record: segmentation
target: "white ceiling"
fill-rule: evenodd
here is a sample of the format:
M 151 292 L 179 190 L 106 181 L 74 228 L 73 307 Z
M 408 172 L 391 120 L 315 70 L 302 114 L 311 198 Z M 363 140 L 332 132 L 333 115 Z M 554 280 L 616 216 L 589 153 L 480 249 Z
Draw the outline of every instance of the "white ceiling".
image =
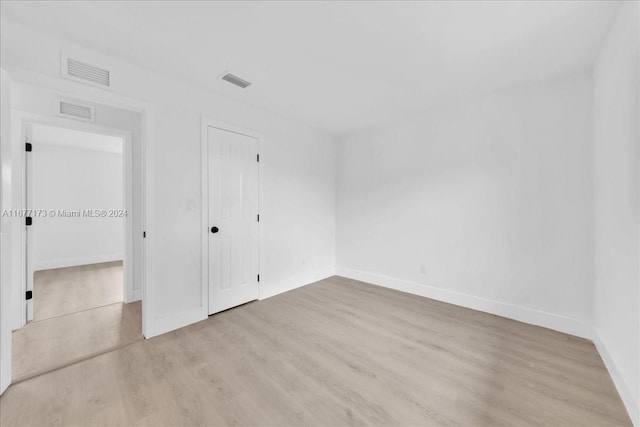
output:
M 499 88 L 589 69 L 619 5 L 612 1 L 524 2 L 481 1 L 471 2 L 192 2 L 181 1 L 101 2 L 3 2 L 1 11 L 3 20 L 12 20 L 144 67 L 182 77 L 240 100 L 319 127 L 334 134 L 347 133 L 429 109 L 452 98 L 488 92 Z M 253 83 L 250 88 L 242 90 L 217 79 L 225 69 Z

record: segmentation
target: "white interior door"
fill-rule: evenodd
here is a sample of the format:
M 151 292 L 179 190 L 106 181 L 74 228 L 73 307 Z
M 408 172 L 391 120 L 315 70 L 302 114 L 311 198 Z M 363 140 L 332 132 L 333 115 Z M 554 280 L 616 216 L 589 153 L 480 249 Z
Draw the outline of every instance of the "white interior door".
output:
M 258 142 L 256 138 L 209 126 L 208 131 L 208 164 L 209 268 L 209 315 L 257 299 L 259 295 L 259 273 L 258 269 L 259 241 L 258 209 L 259 199 L 258 174 Z

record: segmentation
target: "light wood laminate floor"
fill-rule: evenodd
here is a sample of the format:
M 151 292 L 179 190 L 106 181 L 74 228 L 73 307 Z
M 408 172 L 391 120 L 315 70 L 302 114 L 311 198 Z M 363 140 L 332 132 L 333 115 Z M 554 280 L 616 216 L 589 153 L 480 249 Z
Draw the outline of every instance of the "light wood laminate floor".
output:
M 12 341 L 12 377 L 17 380 L 67 364 L 81 358 L 136 341 L 142 337 L 141 320 L 141 302 L 128 304 L 118 303 L 31 323 L 20 329 L 13 332 Z
M 63 315 L 77 312 L 123 301 L 123 261 L 114 262 L 53 269 L 38 271 L 34 273 L 34 322 Z
M 334 277 L 261 301 L 238 307 L 177 331 L 132 345 L 11 386 L 0 400 L 0 422 L 1 426 L 32 425 L 116 426 L 121 425 L 175 426 L 184 425 L 326 425 L 468 425 L 627 426 L 631 424 L 607 372 L 591 341 L 459 307 L 342 278 Z
M 142 337 L 141 318 L 141 303 L 122 304 L 123 274 L 122 261 L 110 263 L 105 263 L 38 271 L 34 277 L 34 320 L 12 334 L 12 378 L 19 380 L 67 364 L 82 358 L 133 342 Z

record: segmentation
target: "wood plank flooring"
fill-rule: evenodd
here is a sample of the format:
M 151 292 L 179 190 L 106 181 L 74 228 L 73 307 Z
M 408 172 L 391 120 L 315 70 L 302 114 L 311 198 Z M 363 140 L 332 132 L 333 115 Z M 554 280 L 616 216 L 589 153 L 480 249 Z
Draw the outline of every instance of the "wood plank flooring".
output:
M 42 426 L 46 425 L 95 426 L 139 425 L 144 426 L 219 425 L 257 426 L 342 425 L 465 425 L 630 426 L 630 421 L 594 345 L 587 340 L 459 307 L 342 278 L 334 277 L 261 301 L 238 307 L 177 331 L 137 343 L 11 386 L 0 400 L 0 424 L 4 426 Z
M 141 302 L 128 304 L 118 303 L 31 323 L 20 329 L 13 332 L 12 341 L 12 378 L 18 380 L 69 363 L 81 358 L 132 342 L 142 337 L 141 318 Z
M 34 322 L 63 315 L 77 312 L 123 301 L 123 261 L 112 262 L 38 271 L 34 274 Z
M 34 275 L 34 320 L 12 334 L 12 376 L 15 381 L 67 364 L 82 358 L 133 342 L 142 337 L 141 318 L 141 303 L 122 304 L 123 282 L 123 267 L 121 262 L 104 263 L 39 271 Z

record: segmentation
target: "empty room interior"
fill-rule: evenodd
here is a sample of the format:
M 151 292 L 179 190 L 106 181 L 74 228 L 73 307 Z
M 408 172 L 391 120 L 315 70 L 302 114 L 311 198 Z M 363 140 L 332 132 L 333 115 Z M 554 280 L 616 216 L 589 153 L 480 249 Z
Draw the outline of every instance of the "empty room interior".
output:
M 429 426 L 640 426 L 640 1 L 13 1 L 0 0 L 1 131 L 0 160 L 0 426 L 335 426 L 358 425 Z

